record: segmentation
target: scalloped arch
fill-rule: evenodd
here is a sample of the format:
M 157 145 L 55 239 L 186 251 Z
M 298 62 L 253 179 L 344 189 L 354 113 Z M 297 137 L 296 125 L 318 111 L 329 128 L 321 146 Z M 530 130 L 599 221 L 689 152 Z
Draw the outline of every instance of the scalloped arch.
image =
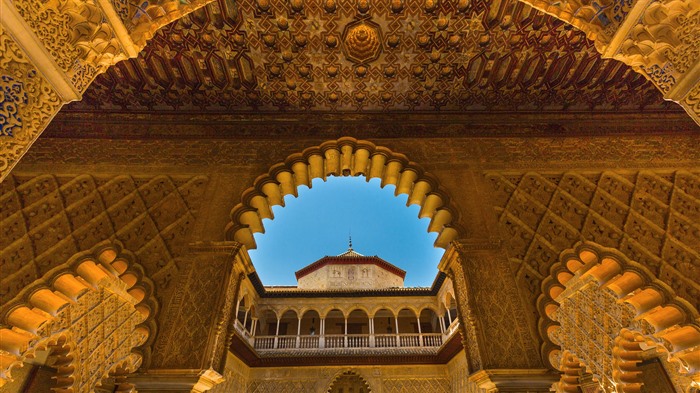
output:
M 150 345 L 155 338 L 157 327 L 155 317 L 158 311 L 158 304 L 153 295 L 153 284 L 144 276 L 143 269 L 134 262 L 135 256 L 122 248 L 119 242 L 103 242 L 89 251 L 80 252 L 72 257 L 65 263 L 53 269 L 24 289 L 12 300 L 1 307 L 0 320 L 5 327 L 0 328 L 0 347 L 3 351 L 0 357 L 0 385 L 11 378 L 11 370 L 21 365 L 27 359 L 33 357 L 36 351 L 52 349 L 66 364 L 59 368 L 57 381 L 62 392 L 70 392 L 80 390 L 83 374 L 77 375 L 77 371 L 83 364 L 73 364 L 78 357 L 70 354 L 80 351 L 81 342 L 75 342 L 72 338 L 81 336 L 79 323 L 74 320 L 74 315 L 94 307 L 102 307 L 105 301 L 101 293 L 109 293 L 129 310 L 127 319 L 123 326 L 132 326 L 133 330 L 120 332 L 124 339 L 122 344 L 130 348 L 127 356 L 118 357 L 117 351 L 110 352 L 102 364 L 91 363 L 88 375 L 100 379 L 108 375 L 133 372 L 150 358 Z
M 250 249 L 257 248 L 253 233 L 264 233 L 263 219 L 273 219 L 272 206 L 284 206 L 284 196 L 291 195 L 298 196 L 297 190 L 302 184 L 310 188 L 312 179 L 321 179 L 326 180 L 328 176 L 364 176 L 368 179 L 377 178 L 381 179 L 381 187 L 388 185 L 396 185 L 395 195 L 408 194 L 407 205 L 420 205 L 419 218 L 430 218 L 428 232 L 437 232 L 436 247 L 447 248 L 451 242 L 465 234 L 459 222 L 458 210 L 452 205 L 447 192 L 441 188 L 437 179 L 405 156 L 369 142 L 348 137 L 344 137 L 337 140 L 324 142 L 320 145 L 305 149 L 302 153 L 291 154 L 284 162 L 273 165 L 267 173 L 258 177 L 253 186 L 244 191 L 241 196 L 241 202 L 234 207 L 230 213 L 231 221 L 226 228 L 226 239 L 240 242 Z
M 367 393 L 372 392 L 371 388 L 368 383 L 366 379 L 362 375 L 362 374 L 357 371 L 353 370 L 348 370 L 339 372 L 332 377 L 331 381 L 328 385 L 327 392 L 330 393 L 333 389 L 334 386 L 340 378 L 345 377 L 357 377 L 362 383 L 365 388 Z
M 621 342 L 625 340 L 630 342 L 643 341 L 649 345 L 657 346 L 668 354 L 668 360 L 677 363 L 681 369 L 681 374 L 690 378 L 695 386 L 700 386 L 700 318 L 697 310 L 685 300 L 676 296 L 672 288 L 659 280 L 642 265 L 631 260 L 617 250 L 604 247 L 592 242 L 581 242 L 572 249 L 564 251 L 560 257 L 560 261 L 551 267 L 549 277 L 542 282 L 542 295 L 538 298 L 537 307 L 540 317 L 537 327 L 544 341 L 541 349 L 544 360 L 553 365 L 566 348 L 560 348 L 553 336 L 559 325 L 551 316 L 560 308 L 556 298 L 564 292 L 574 279 L 592 278 L 599 289 L 609 290 L 617 299 L 617 304 L 629 308 L 643 331 L 635 331 L 636 339 L 632 341 L 631 332 L 633 327 L 623 328 L 617 341 Z M 635 391 L 638 381 L 621 377 L 630 375 L 628 370 L 618 368 L 610 378 L 626 391 Z M 619 366 L 625 363 L 615 362 Z

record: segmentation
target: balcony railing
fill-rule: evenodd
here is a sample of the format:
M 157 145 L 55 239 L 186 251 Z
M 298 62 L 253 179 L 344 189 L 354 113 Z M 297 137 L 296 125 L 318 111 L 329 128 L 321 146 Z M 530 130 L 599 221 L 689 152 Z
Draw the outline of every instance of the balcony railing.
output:
M 359 348 L 439 348 L 450 335 L 439 333 L 423 333 L 419 334 L 351 334 L 324 335 L 320 336 L 312 335 L 284 336 L 261 336 L 249 337 L 252 346 L 257 350 L 314 349 Z

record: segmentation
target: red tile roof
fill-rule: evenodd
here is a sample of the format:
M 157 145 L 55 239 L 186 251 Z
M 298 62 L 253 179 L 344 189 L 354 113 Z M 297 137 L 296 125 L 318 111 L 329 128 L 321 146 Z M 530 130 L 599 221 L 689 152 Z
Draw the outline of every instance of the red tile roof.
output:
M 297 280 L 327 265 L 342 265 L 365 264 L 371 264 L 382 268 L 404 279 L 407 272 L 398 267 L 376 256 L 365 256 L 355 252 L 351 249 L 346 252 L 337 256 L 326 256 L 307 266 L 295 272 Z

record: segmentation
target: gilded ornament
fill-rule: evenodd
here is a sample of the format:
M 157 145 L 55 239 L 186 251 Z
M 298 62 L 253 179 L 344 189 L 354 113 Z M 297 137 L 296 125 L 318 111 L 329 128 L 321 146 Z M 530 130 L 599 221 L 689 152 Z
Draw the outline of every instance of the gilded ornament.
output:
M 289 63 L 290 62 L 293 60 L 293 54 L 292 52 L 288 50 L 284 50 L 283 52 L 282 50 L 281 56 L 284 61 Z
M 286 81 L 286 85 L 289 90 L 294 90 L 297 88 L 297 84 L 295 80 L 291 79 L 289 79 Z
M 294 41 L 297 46 L 301 48 L 305 47 L 306 46 L 308 42 L 308 38 L 304 35 L 298 34 L 294 36 Z
M 392 99 L 393 95 L 392 94 L 388 92 L 385 92 L 381 94 L 381 98 L 383 100 L 381 101 L 388 102 Z
M 452 47 L 455 47 L 459 45 L 461 38 L 459 35 L 451 35 L 448 40 L 448 45 Z
M 361 14 L 365 14 L 369 11 L 370 7 L 369 0 L 357 0 L 357 6 L 358 10 Z
M 387 66 L 384 70 L 384 75 L 389 78 L 394 77 L 396 73 L 396 68 L 392 66 Z
M 470 3 L 469 0 L 458 0 L 456 7 L 459 12 L 466 12 L 469 7 Z
M 424 5 L 424 11 L 427 13 L 431 13 L 435 11 L 437 9 L 438 5 L 438 0 L 425 0 Z
M 269 71 L 272 77 L 279 77 L 282 71 L 281 67 L 280 67 L 277 65 L 273 65 L 269 67 Z
M 234 34 L 233 37 L 233 42 L 238 46 L 243 46 L 245 43 L 245 38 L 243 34 Z
M 336 0 L 326 0 L 323 5 L 324 9 L 327 13 L 333 13 L 336 11 L 337 7 Z
M 290 6 L 293 12 L 299 13 L 303 11 L 304 5 L 303 0 L 290 0 Z
M 333 103 L 337 102 L 338 98 L 338 94 L 334 93 L 330 93 L 328 96 L 328 100 Z
M 364 63 L 374 61 L 379 57 L 382 48 L 380 31 L 378 25 L 370 21 L 362 21 L 358 22 L 354 22 L 346 26 L 343 33 L 343 50 L 347 59 L 356 63 Z
M 280 30 L 287 30 L 289 27 L 289 23 L 286 17 L 282 16 L 280 16 L 277 20 L 277 25 Z
M 338 67 L 334 66 L 328 66 L 326 69 L 327 75 L 332 78 L 337 76 L 338 72 Z
M 421 47 L 425 48 L 426 47 L 430 44 L 431 40 L 430 36 L 429 36 L 425 34 L 422 34 L 417 37 L 417 44 Z
M 269 11 L 270 7 L 270 3 L 269 0 L 257 0 L 257 6 L 258 8 L 261 12 L 265 12 Z
M 299 74 L 301 77 L 305 78 L 309 77 L 310 73 L 311 70 L 309 66 L 303 65 L 298 68 Z
M 413 75 L 417 77 L 419 77 L 423 75 L 424 70 L 422 66 L 414 66 L 412 70 Z
M 437 20 L 436 25 L 437 29 L 440 30 L 445 30 L 448 26 L 449 24 L 449 20 L 448 19 L 444 17 L 441 17 Z
M 275 46 L 276 40 L 276 35 L 272 34 L 264 34 L 263 37 L 263 42 L 264 42 L 266 46 L 271 48 Z
M 400 37 L 394 33 L 387 38 L 387 45 L 393 49 L 398 47 L 400 43 Z
M 390 6 L 393 13 L 397 14 L 402 12 L 404 7 L 403 0 L 391 0 L 391 2 Z
M 333 35 L 328 35 L 325 40 L 326 46 L 329 48 L 334 48 L 337 46 L 338 42 L 337 37 Z
M 366 76 L 367 72 L 367 67 L 361 66 L 359 66 L 355 68 L 355 72 L 357 76 L 361 78 Z
M 480 46 L 486 46 L 489 44 L 490 40 L 490 36 L 488 34 L 484 34 L 482 35 L 481 35 L 478 42 Z
M 366 94 L 362 92 L 357 92 L 354 96 L 355 100 L 359 102 L 361 102 L 365 100 L 366 96 Z
M 441 56 L 441 54 L 437 49 L 433 49 L 430 54 L 429 57 L 431 61 L 431 62 L 436 63 L 440 60 Z

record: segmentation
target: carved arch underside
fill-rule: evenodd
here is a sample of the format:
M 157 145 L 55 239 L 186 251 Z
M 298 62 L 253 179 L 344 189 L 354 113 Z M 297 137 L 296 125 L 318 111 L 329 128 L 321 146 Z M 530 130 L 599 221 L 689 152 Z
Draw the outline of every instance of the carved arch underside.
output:
M 641 392 L 641 372 L 637 368 L 641 349 L 653 348 L 666 358 L 671 368 L 670 374 L 680 376 L 676 379 L 683 389 L 700 386 L 700 318 L 696 309 L 686 301 L 676 296 L 670 287 L 657 279 L 643 266 L 630 260 L 617 250 L 606 248 L 592 242 L 581 242 L 576 247 L 562 253 L 560 262 L 552 266 L 550 275 L 542 284 L 542 294 L 538 300 L 539 321 L 538 328 L 544 340 L 543 355 L 552 365 L 572 364 L 577 361 L 592 373 L 604 389 L 615 389 L 619 392 Z M 576 358 L 565 363 L 563 357 L 574 354 Z
M 357 387 L 364 390 L 364 393 L 368 393 L 372 392 L 372 391 L 368 383 L 359 373 L 349 370 L 337 374 L 332 380 L 327 390 L 328 393 L 335 393 L 340 391 L 338 388 L 342 385 L 352 385 L 352 387 Z M 356 392 L 360 392 L 360 390 L 351 390 Z
M 138 369 L 145 357 L 150 355 L 148 348 L 156 333 L 155 316 L 159 307 L 154 299 L 152 283 L 143 276 L 143 270 L 135 263 L 133 254 L 126 251 L 117 243 L 102 243 L 90 251 L 78 253 L 64 264 L 55 268 L 26 288 L 15 298 L 2 306 L 0 314 L 0 386 L 12 378 L 11 371 L 27 362 L 36 362 L 38 353 L 44 352 L 49 354 L 47 365 L 56 368 L 56 390 L 64 393 L 93 391 L 106 377 L 114 378 L 116 391 L 129 391 L 132 387 L 124 381 L 124 376 Z
M 420 205 L 419 218 L 430 218 L 428 232 L 438 232 L 435 247 L 447 248 L 450 243 L 464 234 L 457 210 L 450 202 L 450 198 L 435 178 L 405 156 L 369 142 L 348 137 L 344 137 L 334 141 L 329 141 L 317 146 L 306 149 L 301 153 L 292 154 L 283 162 L 272 166 L 268 173 L 259 177 L 254 181 L 254 185 L 242 193 L 242 201 L 231 210 L 231 221 L 226 229 L 226 238 L 243 244 L 249 249 L 257 248 L 253 233 L 264 233 L 263 219 L 273 219 L 272 206 L 284 206 L 284 196 L 289 195 L 297 196 L 297 189 L 301 184 L 311 188 L 311 180 L 320 178 L 325 181 L 328 176 L 364 176 L 368 179 L 377 178 L 381 179 L 381 186 L 396 185 L 395 195 L 408 194 L 408 205 Z

